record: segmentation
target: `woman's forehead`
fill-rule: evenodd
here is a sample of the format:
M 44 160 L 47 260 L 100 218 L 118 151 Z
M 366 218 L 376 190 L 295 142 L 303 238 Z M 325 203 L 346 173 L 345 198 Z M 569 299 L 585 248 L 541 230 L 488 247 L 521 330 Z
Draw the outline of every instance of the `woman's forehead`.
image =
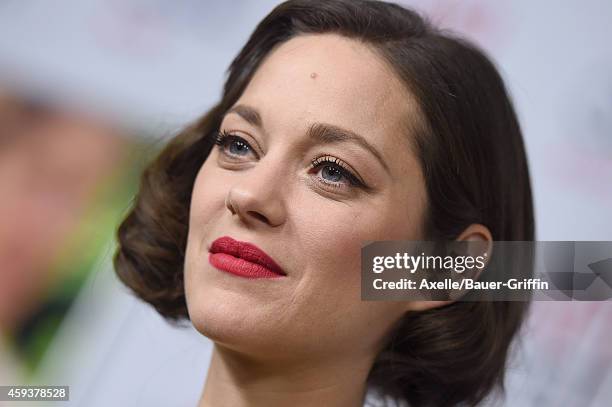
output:
M 349 129 L 366 137 L 383 138 L 386 133 L 406 136 L 406 131 L 410 128 L 408 121 L 415 116 L 415 102 L 405 86 L 389 66 L 373 49 L 358 41 L 335 34 L 315 34 L 295 37 L 281 44 L 268 55 L 256 72 L 237 104 L 246 104 L 257 108 L 268 130 L 272 132 L 272 126 L 290 126 L 296 128 L 316 122 L 328 123 Z

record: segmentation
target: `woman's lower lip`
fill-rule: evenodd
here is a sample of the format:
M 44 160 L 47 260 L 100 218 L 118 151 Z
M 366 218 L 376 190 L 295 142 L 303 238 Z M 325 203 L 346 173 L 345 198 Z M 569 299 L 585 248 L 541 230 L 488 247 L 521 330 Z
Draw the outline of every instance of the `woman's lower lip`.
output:
M 209 262 L 216 268 L 233 274 L 239 276 L 247 278 L 272 278 L 285 277 L 282 275 L 274 272 L 259 264 L 247 261 L 236 257 L 226 253 L 209 253 Z

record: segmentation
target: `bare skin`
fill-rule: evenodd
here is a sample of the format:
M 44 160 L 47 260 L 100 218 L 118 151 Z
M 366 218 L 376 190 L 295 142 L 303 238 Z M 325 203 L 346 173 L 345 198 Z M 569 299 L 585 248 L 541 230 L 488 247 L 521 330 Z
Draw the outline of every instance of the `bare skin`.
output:
M 224 118 L 220 130 L 243 140 L 239 150 L 234 142 L 215 147 L 199 172 L 193 191 L 185 266 L 185 290 L 189 314 L 195 328 L 215 342 L 212 360 L 199 406 L 362 406 L 367 375 L 389 332 L 405 313 L 445 304 L 441 302 L 364 302 L 360 300 L 360 249 L 364 240 L 418 240 L 423 237 L 423 220 L 427 201 L 424 179 L 417 159 L 410 147 L 411 123 L 419 116 L 415 101 L 385 62 L 364 43 L 332 34 L 298 36 L 280 45 L 266 58 L 237 102 Z M 208 261 L 208 250 L 213 240 L 226 235 L 258 245 L 286 271 L 287 276 L 274 279 L 245 279 L 216 269 Z M 327 143 L 310 133 L 329 136 L 331 128 L 362 137 L 377 153 L 351 139 Z M 330 170 L 335 165 L 324 162 L 312 167 L 312 160 L 330 156 L 339 161 L 361 184 Z M 475 224 L 461 238 L 488 238 L 487 229 Z

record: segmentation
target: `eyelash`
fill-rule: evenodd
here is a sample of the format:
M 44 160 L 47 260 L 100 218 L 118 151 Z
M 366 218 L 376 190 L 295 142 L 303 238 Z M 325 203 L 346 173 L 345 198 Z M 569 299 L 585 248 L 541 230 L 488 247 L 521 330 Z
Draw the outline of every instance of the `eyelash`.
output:
M 254 151 L 249 143 L 241 137 L 224 131 L 219 131 L 215 133 L 215 137 L 214 141 L 216 145 L 220 148 L 224 147 L 228 140 L 239 141 L 247 146 L 249 150 L 251 150 L 259 159 L 259 155 Z M 233 155 L 232 153 L 228 155 Z
M 334 169 L 340 173 L 344 178 L 348 180 L 350 187 L 358 187 L 366 189 L 367 188 L 363 182 L 348 169 L 346 165 L 341 159 L 328 155 L 322 155 L 311 160 L 310 169 L 316 169 L 325 165 Z M 222 130 L 215 133 L 214 143 L 227 155 L 234 156 L 233 154 L 227 153 L 223 149 L 229 141 L 238 141 L 245 145 L 250 150 L 259 158 L 258 154 L 254 151 L 248 142 L 241 137 Z M 329 181 L 319 177 L 321 183 L 334 188 L 340 189 L 345 188 L 341 183 Z

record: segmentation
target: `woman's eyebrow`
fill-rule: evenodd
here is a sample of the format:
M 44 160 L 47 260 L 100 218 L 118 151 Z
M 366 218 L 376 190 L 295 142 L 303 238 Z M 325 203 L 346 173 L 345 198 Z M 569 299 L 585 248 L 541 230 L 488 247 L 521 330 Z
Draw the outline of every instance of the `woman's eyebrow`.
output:
M 335 125 L 324 123 L 313 123 L 309 128 L 307 134 L 308 138 L 323 144 L 329 144 L 347 142 L 354 142 L 371 153 L 376 158 L 386 171 L 390 174 L 390 169 L 383 158 L 381 153 L 369 142 L 362 136 L 352 131 Z M 237 114 L 250 124 L 260 129 L 263 129 L 263 122 L 259 113 L 256 109 L 250 106 L 241 104 L 242 105 L 236 105 L 229 109 L 226 114 L 234 113 Z
M 381 153 L 370 143 L 362 136 L 352 131 L 335 125 L 324 123 L 314 123 L 309 127 L 308 134 L 309 137 L 323 144 L 327 144 L 347 142 L 354 142 L 370 152 L 376 158 L 386 171 L 390 174 L 390 169 L 383 158 Z
M 232 113 L 238 114 L 240 116 L 245 120 L 252 125 L 261 129 L 263 128 L 263 122 L 260 115 L 256 109 L 250 106 L 244 105 L 239 105 L 234 106 L 227 111 L 226 115 Z

